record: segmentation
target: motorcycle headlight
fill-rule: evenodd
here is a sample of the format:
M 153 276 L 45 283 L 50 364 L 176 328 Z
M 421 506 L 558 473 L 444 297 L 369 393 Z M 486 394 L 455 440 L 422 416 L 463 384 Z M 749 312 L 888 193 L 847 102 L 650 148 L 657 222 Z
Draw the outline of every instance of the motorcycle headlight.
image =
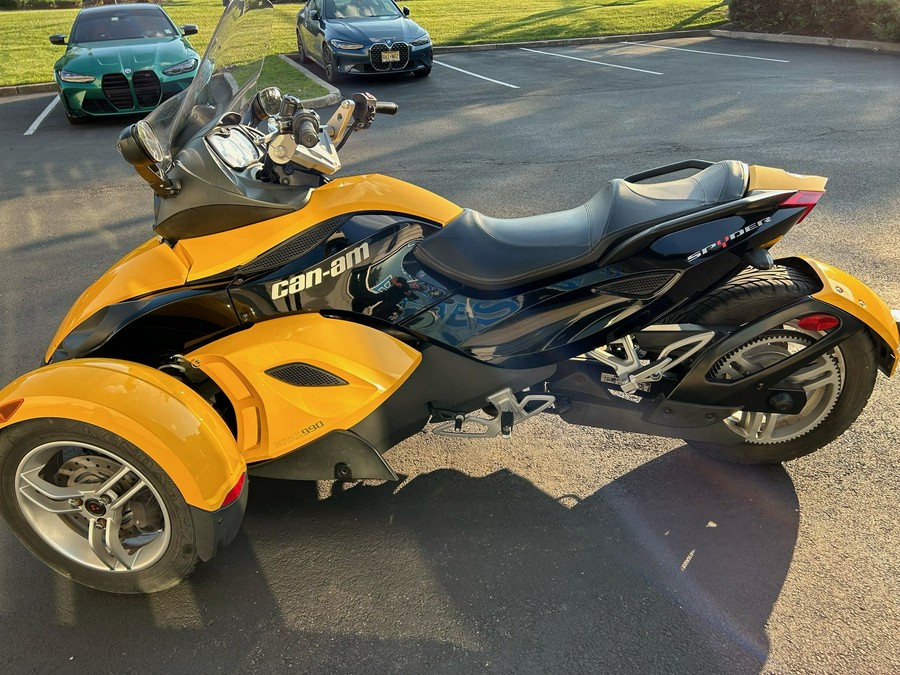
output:
M 186 73 L 194 70 L 197 64 L 197 60 L 193 58 L 181 62 L 173 66 L 167 68 L 162 71 L 165 75 L 171 76 Z
M 59 70 L 59 76 L 62 81 L 77 83 L 87 83 L 95 81 L 95 77 L 90 75 L 80 74 L 65 70 Z
M 330 45 L 337 49 L 351 51 L 364 49 L 364 45 L 359 43 L 355 43 L 337 40 L 330 40 Z
M 430 35 L 426 33 L 426 34 L 410 42 L 410 46 L 423 46 L 427 45 L 431 43 Z

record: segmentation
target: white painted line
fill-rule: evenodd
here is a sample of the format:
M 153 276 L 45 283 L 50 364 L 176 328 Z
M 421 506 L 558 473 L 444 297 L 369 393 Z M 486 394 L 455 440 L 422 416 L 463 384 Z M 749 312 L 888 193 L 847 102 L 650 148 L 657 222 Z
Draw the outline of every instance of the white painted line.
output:
M 518 90 L 520 87 L 471 72 L 445 63 L 434 60 L 433 63 L 471 76 L 497 84 Z
M 29 128 L 25 131 L 23 135 L 32 135 L 43 121 L 49 114 L 58 102 L 59 100 L 59 96 L 54 96 L 53 100 L 52 100 L 38 117 L 34 121 Z
M 620 44 L 625 44 L 672 50 L 728 57 L 749 59 L 783 63 L 789 63 L 790 61 L 778 59 L 742 55 L 730 54 L 690 49 L 667 46 L 644 42 L 630 42 L 624 41 Z
M 647 70 L 608 63 L 561 54 L 543 51 L 527 48 L 519 48 L 525 51 L 563 58 L 595 64 L 632 71 L 656 75 L 662 75 L 663 73 Z

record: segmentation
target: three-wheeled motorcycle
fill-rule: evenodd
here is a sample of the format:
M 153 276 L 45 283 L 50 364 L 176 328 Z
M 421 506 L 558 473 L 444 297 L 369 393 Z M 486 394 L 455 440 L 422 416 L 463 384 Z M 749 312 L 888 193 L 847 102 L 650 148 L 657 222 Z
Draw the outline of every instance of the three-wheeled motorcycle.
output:
M 554 415 L 563 423 L 679 438 L 721 459 L 740 463 L 777 463 L 813 452 L 840 436 L 865 406 L 878 370 L 890 376 L 897 367 L 900 317 L 863 283 L 827 264 L 806 258 L 773 259 L 770 249 L 812 210 L 825 191 L 826 179 L 732 161 L 686 161 L 607 182 L 589 202 L 566 211 L 510 220 L 490 217 L 383 174 L 331 178 L 342 167 L 337 152 L 350 136 L 397 107 L 360 93 L 342 102 L 325 124 L 298 100 L 273 88 L 257 89 L 272 10 L 266 1 L 232 2 L 223 15 L 190 89 L 121 133 L 117 147 L 155 192 L 155 235 L 104 273 L 70 308 L 46 352 L 45 364 L 0 391 L 0 513 L 21 541 L 47 565 L 82 584 L 117 593 L 153 592 L 169 587 L 227 546 L 238 531 L 248 497 L 248 475 L 301 480 L 396 480 L 386 450 L 433 422 L 435 435 L 507 438 L 534 414 Z

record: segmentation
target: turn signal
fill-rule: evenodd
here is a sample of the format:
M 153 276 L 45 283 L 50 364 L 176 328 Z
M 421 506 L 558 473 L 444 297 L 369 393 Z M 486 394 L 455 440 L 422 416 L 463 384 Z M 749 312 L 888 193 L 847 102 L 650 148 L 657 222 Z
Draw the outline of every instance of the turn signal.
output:
M 798 327 L 804 330 L 813 331 L 828 331 L 840 325 L 840 320 L 834 316 L 826 314 L 813 314 L 801 318 L 798 322 Z
M 246 479 L 246 473 L 242 473 L 238 481 L 232 489 L 227 493 L 221 507 L 227 506 L 236 500 L 240 496 Z
M 6 403 L 0 406 L 0 423 L 7 423 L 17 411 L 23 403 L 23 399 L 18 399 Z
M 796 223 L 802 222 L 825 192 L 805 191 L 798 191 L 781 203 L 780 208 L 791 207 L 804 207 L 806 209 Z

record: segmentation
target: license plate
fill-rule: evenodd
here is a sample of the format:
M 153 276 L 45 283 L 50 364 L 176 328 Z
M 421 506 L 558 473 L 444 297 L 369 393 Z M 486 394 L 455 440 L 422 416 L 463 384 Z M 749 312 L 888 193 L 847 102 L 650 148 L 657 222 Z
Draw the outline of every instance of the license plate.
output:
M 381 53 L 381 58 L 382 62 L 388 63 L 393 62 L 400 62 L 400 51 L 386 51 Z

